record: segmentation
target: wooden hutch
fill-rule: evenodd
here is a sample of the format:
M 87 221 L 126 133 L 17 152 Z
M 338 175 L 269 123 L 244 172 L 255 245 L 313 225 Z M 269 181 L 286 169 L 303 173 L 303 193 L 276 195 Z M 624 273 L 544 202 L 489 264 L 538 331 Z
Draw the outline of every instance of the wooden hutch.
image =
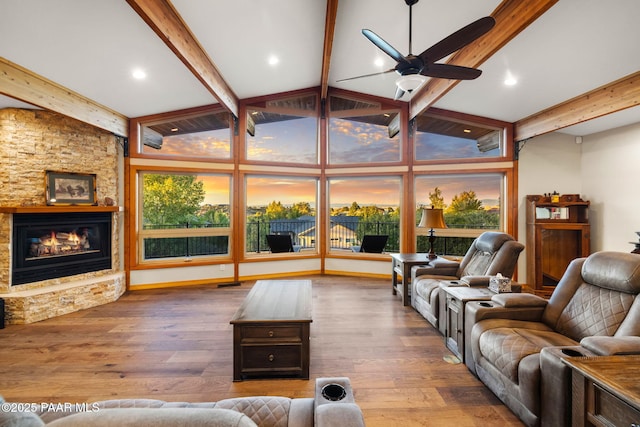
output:
M 577 194 L 561 195 L 526 195 L 527 245 L 527 279 L 536 294 L 546 297 L 550 296 L 571 261 L 576 258 L 589 256 L 590 252 L 590 226 L 588 216 L 589 201 L 583 201 Z

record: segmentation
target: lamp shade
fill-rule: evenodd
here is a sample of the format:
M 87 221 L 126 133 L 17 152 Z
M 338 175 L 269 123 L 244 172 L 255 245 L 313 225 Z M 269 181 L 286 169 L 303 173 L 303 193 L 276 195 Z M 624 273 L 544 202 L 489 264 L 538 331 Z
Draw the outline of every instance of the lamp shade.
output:
M 443 215 L 443 209 L 437 209 L 432 207 L 431 209 L 423 208 L 421 220 L 418 227 L 431 229 L 436 228 L 447 228 Z

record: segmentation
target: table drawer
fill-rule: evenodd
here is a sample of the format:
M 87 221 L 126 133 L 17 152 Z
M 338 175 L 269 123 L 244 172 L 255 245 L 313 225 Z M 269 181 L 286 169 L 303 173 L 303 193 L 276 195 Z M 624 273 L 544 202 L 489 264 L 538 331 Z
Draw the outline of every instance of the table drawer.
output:
M 594 397 L 593 401 L 588 409 L 588 414 L 589 420 L 597 426 L 606 426 L 613 425 L 628 426 L 640 424 L 640 412 L 626 403 L 594 383 L 593 388 Z
M 302 345 L 243 345 L 241 350 L 242 364 L 242 371 L 246 373 L 252 371 L 260 371 L 292 369 L 298 370 L 302 370 Z
M 295 339 L 300 340 L 302 336 L 302 326 L 298 324 L 299 325 L 280 325 L 258 326 L 243 326 L 241 329 L 241 339 L 263 339 L 267 340 L 272 339 Z

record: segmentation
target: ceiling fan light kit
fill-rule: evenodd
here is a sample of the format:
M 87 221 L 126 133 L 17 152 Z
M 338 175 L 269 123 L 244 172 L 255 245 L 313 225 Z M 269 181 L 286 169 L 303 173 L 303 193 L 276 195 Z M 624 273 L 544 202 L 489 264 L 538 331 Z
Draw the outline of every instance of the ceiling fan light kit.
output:
M 473 68 L 437 62 L 474 41 L 492 29 L 495 24 L 494 18 L 488 16 L 478 19 L 441 40 L 427 49 L 417 56 L 412 54 L 412 7 L 420 0 L 404 0 L 409 7 L 409 54 L 405 56 L 374 32 L 368 29 L 363 29 L 362 34 L 381 50 L 395 60 L 397 64 L 394 68 L 381 72 L 343 79 L 338 82 L 388 73 L 394 71 L 401 76 L 396 82 L 397 87 L 394 99 L 396 100 L 402 97 L 406 92 L 410 93 L 418 88 L 421 84 L 425 82 L 427 77 L 460 80 L 471 80 L 480 76 L 481 70 Z
M 396 84 L 402 91 L 410 93 L 419 88 L 427 79 L 427 77 L 419 74 L 413 74 L 409 75 L 404 75 L 396 80 Z

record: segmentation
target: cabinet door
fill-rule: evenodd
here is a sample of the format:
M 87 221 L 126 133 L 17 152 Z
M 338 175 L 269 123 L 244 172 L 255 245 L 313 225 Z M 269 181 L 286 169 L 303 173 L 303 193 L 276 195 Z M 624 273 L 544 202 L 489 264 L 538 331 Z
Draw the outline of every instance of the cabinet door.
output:
M 582 252 L 581 243 L 582 239 L 580 230 L 545 229 L 544 227 L 541 231 L 541 260 L 542 286 L 556 286 L 572 260 L 579 257 Z
M 461 359 L 461 355 L 464 343 L 459 341 L 463 338 L 460 329 L 462 326 L 461 319 L 463 307 L 463 303 L 450 295 L 447 295 L 447 311 L 446 316 L 447 328 L 445 336 L 446 345 L 457 357 Z

